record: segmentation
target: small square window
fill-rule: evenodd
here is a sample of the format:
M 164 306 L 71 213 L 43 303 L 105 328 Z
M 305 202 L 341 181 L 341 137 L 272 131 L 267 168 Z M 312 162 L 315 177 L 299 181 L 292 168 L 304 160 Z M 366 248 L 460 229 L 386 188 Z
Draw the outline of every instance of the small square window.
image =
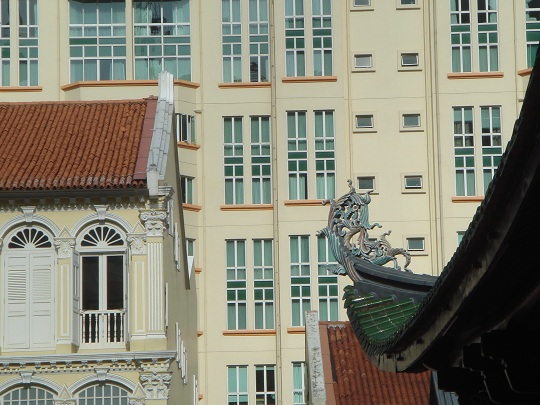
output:
M 370 6 L 371 4 L 371 0 L 353 0 L 353 4 L 355 7 L 358 6 Z
M 375 177 L 373 176 L 360 176 L 362 177 L 358 177 L 358 186 L 359 190 L 365 191 L 374 190 L 375 188 Z
M 372 54 L 355 54 L 354 57 L 355 68 L 360 69 L 369 69 L 373 68 L 373 59 Z
M 419 54 L 417 53 L 402 53 L 401 56 L 401 66 L 404 67 L 415 67 L 419 66 Z
M 420 114 L 415 113 L 413 114 L 403 114 L 402 117 L 402 124 L 404 128 L 419 128 L 421 125 Z
M 370 129 L 374 128 L 374 122 L 373 115 L 369 114 L 371 115 L 356 115 L 355 118 L 355 125 L 357 129 Z
M 412 251 L 421 251 L 425 250 L 425 239 L 421 237 L 414 237 L 410 238 L 407 238 L 407 250 Z
M 405 185 L 404 183 L 405 189 L 422 189 L 423 187 L 423 181 L 422 176 L 405 176 Z

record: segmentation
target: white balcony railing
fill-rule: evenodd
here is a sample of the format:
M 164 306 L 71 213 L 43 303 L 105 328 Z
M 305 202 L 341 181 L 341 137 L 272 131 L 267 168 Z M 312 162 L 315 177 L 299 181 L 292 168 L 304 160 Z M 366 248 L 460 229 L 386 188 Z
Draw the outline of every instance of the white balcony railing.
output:
M 117 310 L 99 311 L 89 310 L 80 312 L 81 342 L 83 344 L 104 345 L 108 344 L 121 343 L 125 343 L 125 318 L 126 310 Z

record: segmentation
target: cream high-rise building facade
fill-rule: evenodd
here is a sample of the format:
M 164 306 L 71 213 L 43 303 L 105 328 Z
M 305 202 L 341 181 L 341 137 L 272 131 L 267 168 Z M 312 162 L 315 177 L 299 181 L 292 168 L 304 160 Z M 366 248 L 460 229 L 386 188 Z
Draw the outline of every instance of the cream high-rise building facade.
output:
M 347 179 L 359 190 L 371 191 L 370 221 L 383 225 L 371 231 L 374 238 L 391 229 L 390 244 L 410 250 L 413 271 L 437 275 L 452 255 L 490 181 L 517 118 L 540 34 L 540 2 L 533 0 L 280 0 L 80 1 L 58 0 L 0 0 L 0 100 L 5 101 L 121 99 L 144 97 L 156 92 L 156 75 L 163 67 L 176 77 L 174 93 L 187 244 L 197 277 L 200 404 L 305 404 L 303 311 L 318 308 L 322 320 L 344 319 L 340 291 L 349 281 L 327 272 L 326 265 L 333 263 L 325 241 L 315 234 L 325 225 L 328 209 L 320 203 L 348 192 Z

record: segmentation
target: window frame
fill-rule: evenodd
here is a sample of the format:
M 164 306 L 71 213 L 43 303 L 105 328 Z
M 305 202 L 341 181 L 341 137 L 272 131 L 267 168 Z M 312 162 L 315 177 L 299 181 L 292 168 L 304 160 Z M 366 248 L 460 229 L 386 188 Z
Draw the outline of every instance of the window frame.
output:
M 373 11 L 374 9 L 373 3 L 372 5 L 373 0 L 350 0 L 350 11 Z M 366 4 L 357 4 L 357 1 L 368 3 Z
M 192 115 L 180 113 L 175 113 L 175 126 L 176 138 L 177 142 L 184 142 L 194 144 L 196 144 L 196 122 L 195 115 Z
M 422 112 L 418 111 L 400 111 L 399 114 L 400 121 L 399 124 L 399 128 L 400 132 L 415 132 L 424 131 L 424 123 L 422 117 Z M 408 117 L 413 117 L 413 116 L 418 118 L 418 125 L 415 126 L 411 125 L 405 125 L 405 119 Z
M 403 1 L 405 0 L 396 0 L 396 9 L 401 10 L 406 10 L 417 9 L 421 8 L 421 4 L 420 4 L 422 0 L 413 0 L 413 3 L 411 4 L 403 4 Z
M 248 403 L 249 399 L 249 384 L 248 365 L 227 365 L 227 405 L 243 405 Z M 235 380 L 231 382 L 231 371 L 233 371 Z M 243 389 L 245 386 L 245 390 Z
M 352 72 L 358 73 L 363 72 L 375 72 L 376 68 L 374 52 L 370 51 L 361 51 L 357 52 L 354 52 L 352 56 Z M 357 57 L 364 57 L 368 59 L 370 65 L 357 65 Z
M 253 239 L 253 295 L 254 317 L 254 329 L 259 330 L 271 330 L 275 329 L 275 297 L 273 243 L 273 239 Z M 261 248 L 260 263 L 257 262 L 257 243 Z M 271 312 L 271 316 L 269 318 L 267 310 Z M 263 311 L 257 311 L 259 306 Z M 261 278 L 256 274 L 260 272 Z M 267 277 L 270 271 L 271 277 Z M 270 292 L 272 296 L 269 299 Z M 269 249 L 269 254 L 266 253 Z
M 133 0 L 132 6 L 133 28 L 133 68 L 135 80 L 155 80 L 162 70 L 169 71 L 175 79 L 192 81 L 192 68 L 191 21 L 191 5 L 189 0 L 184 0 L 173 2 L 173 6 L 179 6 L 175 14 L 180 16 L 181 2 L 187 5 L 187 21 L 174 21 L 168 22 L 164 14 L 163 2 L 167 2 L 170 0 L 155 0 L 153 4 L 159 3 L 159 23 L 153 15 L 151 21 L 137 22 L 136 4 L 145 2 L 138 0 Z M 153 60 L 160 60 L 159 69 L 151 65 Z M 142 69 L 138 67 L 137 61 L 146 62 L 146 66 Z M 172 29 L 175 35 L 169 35 L 163 31 L 168 28 Z M 169 38 L 180 38 L 185 39 L 169 43 Z M 171 48 L 175 49 L 174 54 L 167 54 Z M 174 69 L 168 69 L 169 63 L 174 65 Z M 161 53 L 152 55 L 159 48 Z M 160 42 L 154 42 L 154 38 L 159 38 Z M 147 14 L 148 10 L 142 12 Z
M 72 6 L 77 3 L 69 2 L 68 18 L 69 30 L 69 83 L 84 81 L 127 80 L 127 28 L 126 20 L 128 11 L 124 2 L 123 19 L 118 22 L 113 21 L 113 3 L 104 3 L 110 6 L 111 21 L 102 23 L 100 19 L 99 2 L 85 3 L 95 7 L 95 22 L 85 22 L 84 17 L 82 22 L 72 22 Z M 102 77 L 103 69 L 106 63 L 110 63 L 110 76 Z M 81 66 L 83 78 L 75 77 L 76 64 Z M 82 39 L 88 41 L 95 40 L 95 44 L 79 44 Z M 110 30 L 110 35 L 104 35 L 102 30 Z M 80 29 L 81 35 L 72 35 L 72 32 L 76 32 Z M 85 35 L 87 31 L 91 33 L 95 31 L 95 35 Z M 91 73 L 95 62 L 95 76 Z M 96 27 L 93 31 L 87 28 Z
M 223 143 L 224 159 L 224 201 L 225 205 L 235 205 L 244 204 L 245 198 L 245 171 L 244 165 L 245 161 L 244 148 L 243 121 L 243 116 L 228 116 L 223 118 L 223 135 L 224 139 Z M 231 137 L 230 142 L 226 140 L 228 136 L 226 132 L 227 123 L 230 120 Z M 228 182 L 230 185 L 228 188 Z
M 306 58 L 308 49 L 306 45 L 306 26 L 305 28 L 306 14 L 304 4 L 295 0 L 284 0 L 284 7 L 285 47 L 285 77 L 305 77 L 307 70 Z M 301 4 L 301 10 L 298 10 L 297 5 Z
M 300 361 L 291 363 L 292 369 L 292 384 L 293 388 L 292 393 L 292 401 L 293 405 L 306 405 L 306 387 L 305 383 L 306 377 L 306 369 L 305 362 Z M 295 369 L 299 369 L 299 377 L 297 372 L 295 372 Z
M 476 159 L 475 110 L 474 106 L 452 106 L 452 118 L 453 128 L 452 135 L 454 154 L 454 172 L 455 196 L 476 196 L 478 191 Z M 467 118 L 467 111 L 470 111 L 470 124 Z M 462 184 L 458 181 L 459 177 L 463 179 Z M 456 162 L 463 162 L 458 166 Z M 470 125 L 470 133 L 468 127 Z
M 307 200 L 309 196 L 310 185 L 309 180 L 309 151 L 307 115 L 307 111 L 303 110 L 297 110 L 293 111 L 287 111 L 287 158 L 288 180 L 288 196 L 289 200 Z M 295 189 L 291 186 L 296 185 Z
M 190 176 L 180 175 L 181 190 L 181 202 L 184 204 L 194 204 L 194 182 L 195 178 Z
M 427 244 L 426 237 L 424 236 L 406 236 L 405 239 L 405 245 L 408 252 L 412 255 L 418 255 L 427 254 Z M 411 247 L 410 242 L 413 241 L 420 241 L 423 247 L 419 248 Z
M 270 82 L 270 74 L 269 65 L 270 61 L 269 38 L 269 4 L 267 0 L 258 0 L 248 4 L 249 10 L 249 46 L 250 50 L 249 59 L 249 74 L 250 82 Z M 256 10 L 252 10 L 251 5 L 256 4 Z M 263 7 L 265 3 L 267 8 L 263 11 Z M 265 36 L 266 40 L 260 40 Z M 256 49 L 256 52 L 252 52 L 252 49 Z M 256 69 L 253 68 L 256 64 Z
M 291 291 L 291 326 L 296 327 L 305 327 L 305 311 L 310 310 L 312 306 L 311 275 L 310 235 L 289 235 L 289 254 Z M 293 244 L 297 245 L 296 253 L 294 253 Z
M 422 58 L 422 53 L 416 50 L 399 50 L 397 53 L 397 61 L 398 71 L 402 72 L 411 71 L 420 71 L 423 69 Z M 407 55 L 415 55 L 417 60 L 417 64 L 403 64 L 403 57 Z
M 313 59 L 313 75 L 317 77 L 332 76 L 334 68 L 334 60 L 332 22 L 332 2 L 329 0 L 312 0 L 312 37 Z M 315 2 L 319 3 L 317 7 L 321 10 L 321 14 L 316 14 L 313 10 Z M 325 13 L 324 8 L 329 8 L 329 13 Z M 320 75 L 317 69 L 320 68 Z
M 226 318 L 227 330 L 247 330 L 248 322 L 247 278 L 246 247 L 246 239 L 227 239 L 225 244 L 226 250 L 226 299 L 227 303 L 226 308 Z M 228 246 L 232 246 L 231 251 Z M 243 256 L 238 254 L 243 252 Z M 229 256 L 232 252 L 233 256 Z
M 314 117 L 315 169 L 315 180 L 316 198 L 325 200 L 335 198 L 336 161 L 335 152 L 336 149 L 335 144 L 336 140 L 335 133 L 335 110 L 314 110 Z M 318 116 L 321 119 L 318 121 Z
M 356 178 L 357 191 L 360 193 L 364 193 L 372 190 L 371 194 L 379 194 L 377 180 L 377 176 L 376 174 L 368 173 L 364 173 L 361 175 L 357 175 Z M 367 180 L 371 180 L 373 185 L 373 188 L 364 188 L 360 187 L 360 179 Z
M 452 74 L 480 72 L 501 72 L 500 43 L 501 45 L 499 13 L 500 5 L 498 0 L 494 0 L 496 5 L 496 10 L 488 10 L 488 1 L 484 1 L 487 9 L 483 10 L 478 9 L 479 0 L 464 0 L 468 3 L 461 1 L 455 3 L 450 0 L 449 20 L 450 24 L 450 61 L 449 70 Z M 496 21 L 480 21 L 480 14 L 485 14 L 485 18 L 489 19 L 490 15 L 494 15 Z M 496 51 L 493 59 L 490 53 L 491 49 Z M 468 9 L 462 8 L 465 3 Z M 457 9 L 452 9 L 457 3 Z
M 77 271 L 79 272 L 77 289 L 74 293 L 75 298 L 78 302 L 79 328 L 80 347 L 97 348 L 125 347 L 129 337 L 128 331 L 129 301 L 129 287 L 127 281 L 127 270 L 129 266 L 129 259 L 126 234 L 114 224 L 106 223 L 104 224 L 95 224 L 85 227 L 80 233 L 77 239 L 77 249 L 80 262 Z M 105 301 L 108 297 L 107 283 L 109 279 L 108 257 L 122 257 L 121 269 L 123 290 L 122 295 L 123 309 L 109 309 Z M 84 262 L 86 258 L 97 258 L 99 277 L 99 309 L 84 309 L 85 282 L 84 273 Z M 92 335 L 90 330 L 85 338 L 85 328 L 93 322 L 98 322 L 99 328 L 96 333 L 102 332 L 98 335 Z M 110 333 L 115 333 L 110 341 L 109 326 L 105 327 L 104 322 L 112 322 L 116 323 Z M 103 228 L 108 228 L 117 234 L 111 238 L 111 233 Z M 118 326 L 123 327 L 118 336 Z M 101 228 L 101 232 L 96 230 Z M 95 319 L 92 314 L 96 314 Z M 102 314 L 107 314 L 105 318 Z M 108 334 L 103 335 L 104 331 Z
M 250 152 L 251 196 L 251 204 L 271 204 L 273 195 L 272 184 L 272 142 L 271 121 L 270 116 L 263 115 L 249 116 L 250 120 Z
M 257 405 L 262 405 L 277 404 L 276 376 L 275 374 L 276 370 L 276 365 L 255 365 L 255 400 Z M 268 401 L 268 396 L 273 396 L 273 401 L 271 402 Z M 273 373 L 273 381 L 269 377 L 268 373 Z M 260 382 L 260 371 L 262 371 L 263 378 Z M 259 391 L 259 387 L 264 388 Z M 271 389 L 273 386 L 273 390 Z M 262 402 L 260 401 L 262 398 Z
M 426 192 L 424 178 L 424 173 L 412 172 L 410 173 L 401 173 L 402 183 L 401 181 L 402 187 L 402 194 L 423 194 Z M 407 179 L 419 179 L 420 183 L 420 186 L 411 186 L 407 184 Z
M 377 132 L 376 123 L 376 112 L 370 111 L 364 111 L 358 112 L 353 113 L 353 132 L 360 133 L 373 133 Z M 371 118 L 371 126 L 358 126 L 358 118 Z
M 338 275 L 328 272 L 327 268 L 338 264 L 331 251 L 329 241 L 326 236 L 321 234 L 317 236 L 317 255 L 318 275 L 317 279 L 318 291 L 318 308 L 320 321 L 338 321 L 340 317 L 339 302 L 339 288 Z
M 0 0 L 0 39 L 3 43 L 0 47 L 0 86 L 10 86 L 11 82 L 11 45 L 12 41 L 11 34 L 11 11 L 9 5 L 9 0 Z M 6 11 L 7 16 L 3 15 Z M 4 55 L 8 55 L 5 58 Z

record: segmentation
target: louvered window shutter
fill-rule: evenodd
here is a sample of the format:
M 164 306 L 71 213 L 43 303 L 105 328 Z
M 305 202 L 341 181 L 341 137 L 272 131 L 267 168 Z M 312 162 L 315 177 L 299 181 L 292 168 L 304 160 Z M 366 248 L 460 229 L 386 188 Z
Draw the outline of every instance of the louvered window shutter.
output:
M 20 255 L 8 255 L 5 262 L 6 266 L 6 305 L 5 320 L 4 347 L 7 349 L 24 348 L 29 348 L 29 311 L 28 288 L 29 258 L 25 253 Z
M 45 253 L 34 253 L 30 255 L 31 271 L 30 289 L 31 291 L 29 312 L 30 314 L 30 328 L 31 332 L 30 337 L 30 346 L 33 348 L 42 348 L 54 346 L 54 326 L 53 322 L 54 316 L 53 293 L 54 289 L 53 282 L 53 259 L 51 254 L 47 252 Z

